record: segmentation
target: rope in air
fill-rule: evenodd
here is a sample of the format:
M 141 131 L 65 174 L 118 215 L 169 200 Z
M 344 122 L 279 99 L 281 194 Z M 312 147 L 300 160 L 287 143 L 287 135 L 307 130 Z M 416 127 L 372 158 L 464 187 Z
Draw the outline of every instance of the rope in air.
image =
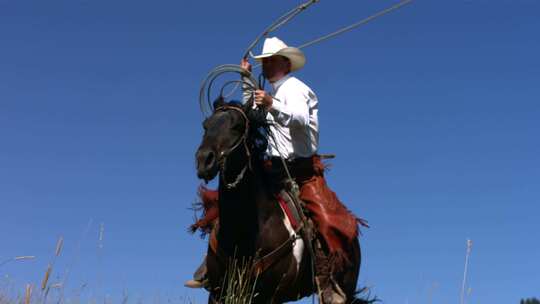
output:
M 403 6 L 412 2 L 414 0 L 404 0 L 392 6 L 387 8 L 357 22 L 328 34 L 305 43 L 299 46 L 300 49 L 313 45 L 332 38 L 336 36 L 356 28 L 366 24 L 373 20 L 386 14 L 390 12 L 398 9 Z
M 269 26 L 258 36 L 256 38 L 249 46 L 245 52 L 243 58 L 247 59 L 248 55 L 251 55 L 253 58 L 252 50 L 259 42 L 262 38 L 266 36 L 270 33 L 275 31 L 287 23 L 314 3 L 319 2 L 319 0 L 310 0 L 298 6 L 281 16 Z
M 403 0 L 398 3 L 378 12 L 356 22 L 350 25 L 346 26 L 328 34 L 324 35 L 312 40 L 304 43 L 296 48 L 302 49 L 324 41 L 364 25 L 375 19 L 387 14 L 404 6 L 412 2 L 414 0 Z M 258 64 L 253 67 L 256 68 L 261 66 Z
M 204 115 L 208 114 L 208 110 L 213 109 L 210 100 L 211 85 L 205 92 L 204 88 L 208 83 L 212 84 L 217 77 L 224 73 L 235 72 L 239 73 L 250 78 L 255 87 L 248 85 L 249 89 L 260 89 L 250 72 L 242 69 L 239 65 L 230 64 L 217 67 L 211 71 L 205 80 L 202 84 L 200 98 L 201 109 Z M 297 48 L 302 49 L 317 44 L 335 37 L 339 35 L 362 26 L 380 17 L 411 3 L 414 0 L 403 0 L 389 7 L 352 24 L 339 29 L 335 31 L 302 44 Z M 269 26 L 260 34 L 256 38 L 245 51 L 243 58 L 247 59 L 249 56 L 253 57 L 252 50 L 260 41 L 264 37 L 280 28 L 306 9 L 313 4 L 319 2 L 319 0 L 310 0 L 298 6 L 281 16 Z M 248 83 L 246 82 L 237 82 L 226 96 L 229 97 L 238 89 L 241 83 Z M 204 104 L 207 103 L 209 108 L 206 111 Z M 259 63 L 252 68 L 257 68 L 261 66 Z M 207 79 L 211 77 L 211 81 Z

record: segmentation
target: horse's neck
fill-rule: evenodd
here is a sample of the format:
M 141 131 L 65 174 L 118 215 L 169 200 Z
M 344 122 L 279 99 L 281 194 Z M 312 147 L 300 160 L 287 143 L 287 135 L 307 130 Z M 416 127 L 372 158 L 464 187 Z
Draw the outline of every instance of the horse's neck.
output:
M 269 196 L 266 190 L 262 179 L 261 172 L 255 169 L 254 172 L 247 173 L 241 182 L 234 189 L 227 189 L 221 182 L 219 187 L 220 191 L 220 227 L 219 236 L 220 244 L 225 251 L 235 252 L 240 255 L 253 255 L 257 250 L 256 246 L 259 236 L 260 228 L 264 225 L 264 221 L 268 218 L 272 212 L 269 202 Z

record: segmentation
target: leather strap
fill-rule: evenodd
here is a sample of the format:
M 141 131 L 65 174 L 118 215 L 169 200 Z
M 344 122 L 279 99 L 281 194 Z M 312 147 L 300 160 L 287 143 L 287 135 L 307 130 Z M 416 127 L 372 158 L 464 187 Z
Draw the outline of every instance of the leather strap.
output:
M 252 269 L 253 274 L 259 275 L 265 271 L 274 264 L 286 254 L 292 251 L 292 250 L 297 239 L 302 239 L 298 233 L 300 229 L 303 229 L 301 224 L 295 231 L 295 233 L 290 236 L 287 240 L 275 249 L 261 258 L 257 259 L 255 263 L 253 264 Z

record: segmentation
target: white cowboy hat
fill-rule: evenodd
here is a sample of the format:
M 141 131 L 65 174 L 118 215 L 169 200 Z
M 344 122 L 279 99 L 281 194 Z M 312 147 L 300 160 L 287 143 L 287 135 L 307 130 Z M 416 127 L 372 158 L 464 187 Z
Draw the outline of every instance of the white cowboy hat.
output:
M 291 72 L 301 69 L 304 65 L 306 61 L 305 57 L 303 53 L 300 49 L 293 47 L 288 47 L 283 41 L 276 37 L 273 37 L 265 39 L 263 46 L 262 54 L 254 57 L 255 60 L 260 61 L 265 58 L 277 55 L 283 56 L 289 59 L 291 63 Z

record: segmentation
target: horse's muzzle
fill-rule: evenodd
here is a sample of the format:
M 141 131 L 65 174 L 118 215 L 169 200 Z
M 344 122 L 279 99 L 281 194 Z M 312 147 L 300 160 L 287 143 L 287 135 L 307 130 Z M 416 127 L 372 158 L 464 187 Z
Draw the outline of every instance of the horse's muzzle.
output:
M 200 179 L 204 179 L 207 182 L 215 178 L 218 172 L 218 163 L 215 151 L 209 150 L 200 150 L 196 153 L 197 169 L 197 175 Z

